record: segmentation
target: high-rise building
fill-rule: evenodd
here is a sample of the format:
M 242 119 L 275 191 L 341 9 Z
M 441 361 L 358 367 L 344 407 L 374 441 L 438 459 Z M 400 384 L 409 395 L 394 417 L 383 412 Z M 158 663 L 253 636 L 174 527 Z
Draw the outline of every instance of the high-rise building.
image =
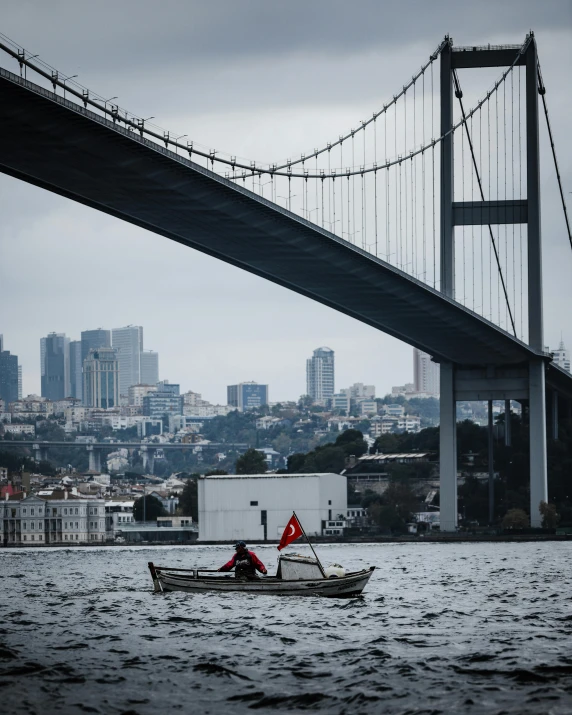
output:
M 258 408 L 268 404 L 268 385 L 264 385 L 253 382 L 247 382 L 227 387 L 227 404 L 238 409 L 241 412 L 247 410 Z
M 41 395 L 49 400 L 55 401 L 64 399 L 71 395 L 70 379 L 69 348 L 70 339 L 66 337 L 65 333 L 51 333 L 46 337 L 41 339 Z
M 131 385 L 141 384 L 141 354 L 143 350 L 143 326 L 127 326 L 122 328 L 112 329 L 112 346 L 117 352 L 119 362 L 120 384 L 120 394 L 126 396 Z
M 563 341 L 561 339 L 559 346 L 557 350 L 552 351 L 553 360 L 555 364 L 571 373 L 571 365 L 570 352 L 566 349 Z
M 157 352 L 147 350 L 141 351 L 140 362 L 140 376 L 141 384 L 145 384 L 154 385 L 159 382 L 159 357 Z
M 23 384 L 22 365 L 18 365 L 18 400 L 22 400 L 23 392 Z
M 307 387 L 306 393 L 315 401 L 320 402 L 331 399 L 334 394 L 334 380 L 335 376 L 334 363 L 334 351 L 327 347 L 321 347 L 313 351 L 313 357 L 308 359 L 306 365 Z
M 89 407 L 95 407 L 105 409 L 115 407 L 119 404 L 119 364 L 115 350 L 111 348 L 100 348 L 91 350 L 83 365 L 83 386 L 84 404 Z
M 19 392 L 21 369 L 18 363 L 18 356 L 10 354 L 10 351 L 4 351 L 3 346 L 3 336 L 0 334 L 0 399 L 6 404 L 17 401 L 20 397 Z
M 415 392 L 434 396 L 438 396 L 440 391 L 440 369 L 438 364 L 433 362 L 430 355 L 414 347 L 413 359 L 414 365 L 414 386 Z
M 183 415 L 183 397 L 167 392 L 158 392 L 150 393 L 143 398 L 143 414 L 152 418 L 159 419 L 166 415 Z
M 111 331 L 100 328 L 99 329 L 89 330 L 81 332 L 81 363 L 82 365 L 92 349 L 103 348 L 111 348 Z
M 83 395 L 82 354 L 82 341 L 71 341 L 69 345 L 70 357 L 70 396 L 81 400 Z

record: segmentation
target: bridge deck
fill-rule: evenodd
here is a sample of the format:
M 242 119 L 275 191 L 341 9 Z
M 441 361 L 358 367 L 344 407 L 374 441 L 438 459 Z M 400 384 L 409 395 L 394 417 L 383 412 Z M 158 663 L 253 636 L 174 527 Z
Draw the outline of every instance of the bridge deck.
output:
M 331 307 L 433 355 L 437 361 L 449 361 L 461 365 L 518 364 L 542 355 L 491 323 L 383 261 L 224 178 L 22 78 L 0 68 L 0 171 L 130 222 L 263 277 Z

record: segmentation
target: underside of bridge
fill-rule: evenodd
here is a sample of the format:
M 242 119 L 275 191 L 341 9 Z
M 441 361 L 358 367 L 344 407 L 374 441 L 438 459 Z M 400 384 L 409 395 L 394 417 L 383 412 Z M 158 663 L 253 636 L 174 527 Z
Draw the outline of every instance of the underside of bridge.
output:
M 479 316 L 372 255 L 227 180 L 107 120 L 3 70 L 0 74 L 0 171 L 132 223 L 268 279 L 340 311 L 431 354 L 437 360 L 465 365 L 510 364 L 524 363 L 539 354 Z
M 572 376 L 549 365 L 550 358 L 542 352 L 542 345 L 532 348 L 446 296 L 353 245 L 216 174 L 84 108 L 0 68 L 0 171 L 171 239 L 267 279 L 328 306 L 431 354 L 442 366 L 442 391 L 442 423 L 451 434 L 442 442 L 442 474 L 447 470 L 447 528 L 456 528 L 455 400 L 463 393 L 466 399 L 536 399 L 534 410 L 536 428 L 544 418 L 544 382 L 558 393 L 572 397 Z M 534 504 L 531 500 L 531 514 L 538 518 Z M 446 470 L 443 464 L 445 451 L 448 459 Z

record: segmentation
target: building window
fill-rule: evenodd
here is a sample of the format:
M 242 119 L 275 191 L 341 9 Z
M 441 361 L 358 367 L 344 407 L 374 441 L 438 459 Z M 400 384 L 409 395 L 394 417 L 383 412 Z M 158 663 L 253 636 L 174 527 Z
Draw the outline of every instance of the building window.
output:
M 25 541 L 27 540 L 27 536 L 25 534 L 23 537 L 24 542 Z
M 331 505 L 332 503 L 332 502 L 330 499 L 328 502 L 328 505 Z
M 67 515 L 68 513 L 68 511 L 66 507 L 64 510 L 64 515 Z
M 34 508 L 31 508 L 30 511 L 31 516 L 34 516 L 35 515 L 35 511 Z
M 38 540 L 42 541 L 43 539 L 42 535 L 39 535 Z
M 78 508 L 75 508 L 75 515 L 78 515 L 78 510 L 79 512 Z
M 65 540 L 68 540 L 68 536 L 69 535 L 65 534 Z
M 258 506 L 258 501 L 250 501 L 250 506 Z
M 22 509 L 22 513 L 25 515 L 27 513 L 27 509 L 25 507 Z

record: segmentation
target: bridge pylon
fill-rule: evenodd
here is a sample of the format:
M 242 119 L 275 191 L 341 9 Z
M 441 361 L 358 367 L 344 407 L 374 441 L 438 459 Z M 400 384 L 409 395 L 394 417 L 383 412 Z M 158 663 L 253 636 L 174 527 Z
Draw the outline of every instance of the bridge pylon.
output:
M 527 197 L 518 201 L 492 200 L 456 202 L 454 196 L 453 88 L 456 70 L 465 68 L 506 67 L 515 64 L 515 51 L 511 48 L 473 47 L 455 51 L 450 40 L 440 55 L 440 69 L 441 149 L 440 250 L 441 292 L 450 298 L 455 299 L 455 225 L 527 224 L 528 282 L 528 343 L 540 356 L 524 364 L 466 364 L 441 363 L 440 440 L 440 491 L 441 531 L 454 531 L 457 527 L 457 479 L 456 402 L 466 400 L 488 401 L 491 411 L 492 400 L 517 401 L 528 405 L 530 437 L 530 509 L 531 527 L 541 527 L 540 502 L 548 499 L 547 480 L 546 397 L 545 372 L 550 358 L 541 355 L 544 349 L 543 324 L 539 157 L 538 66 L 535 38 L 532 34 L 515 65 L 525 66 L 526 150 L 526 175 Z M 490 517 L 492 521 L 492 499 L 494 492 L 494 467 L 490 459 L 489 491 L 491 499 Z M 492 418 L 488 427 L 492 431 Z

